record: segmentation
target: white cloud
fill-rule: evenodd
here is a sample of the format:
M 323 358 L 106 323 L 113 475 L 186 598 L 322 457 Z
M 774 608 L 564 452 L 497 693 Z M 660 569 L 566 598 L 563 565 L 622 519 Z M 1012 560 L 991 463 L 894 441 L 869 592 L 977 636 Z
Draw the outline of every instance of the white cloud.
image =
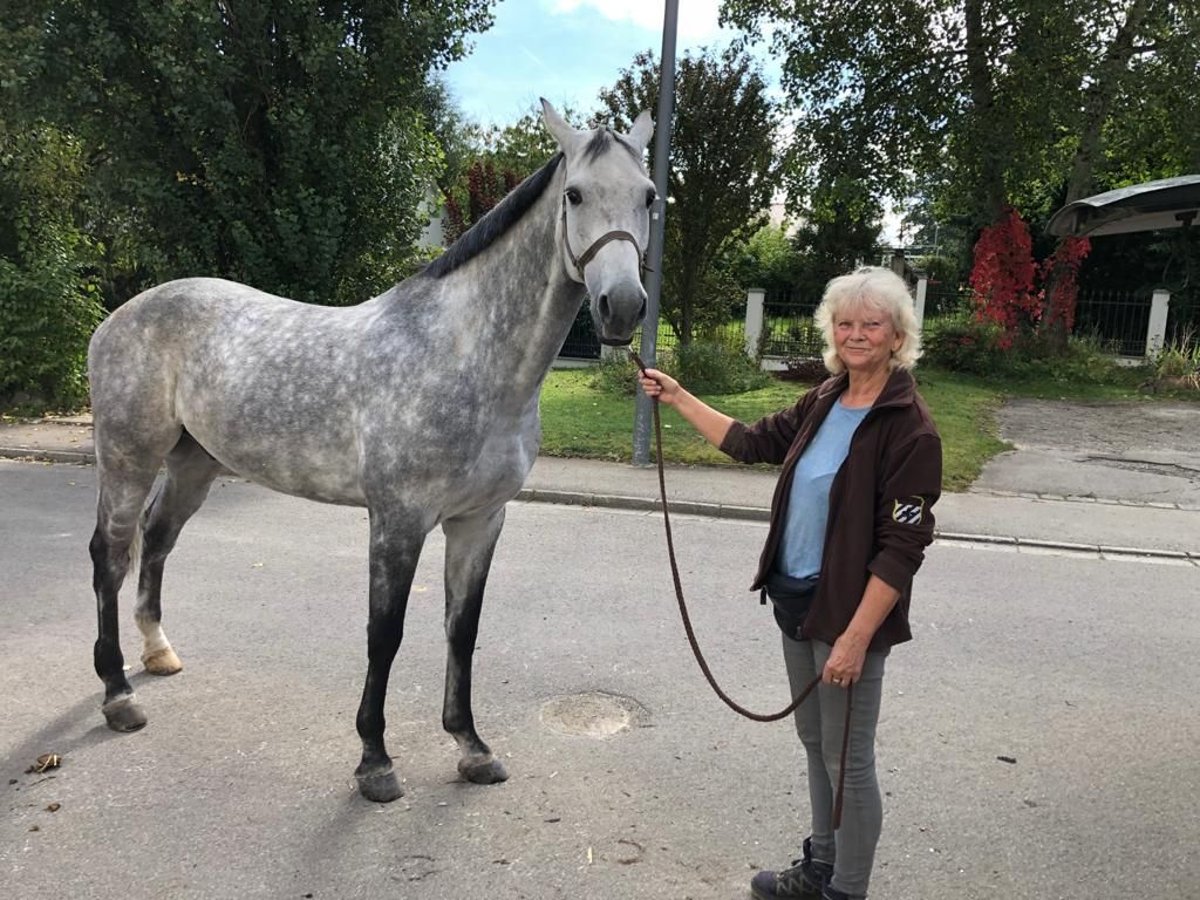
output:
M 626 22 L 661 34 L 664 22 L 664 4 L 651 2 L 647 0 L 551 0 L 550 11 L 554 14 L 571 14 L 582 8 L 592 8 L 611 21 Z M 719 0 L 680 0 L 677 39 L 680 46 L 713 40 L 722 34 L 718 24 Z

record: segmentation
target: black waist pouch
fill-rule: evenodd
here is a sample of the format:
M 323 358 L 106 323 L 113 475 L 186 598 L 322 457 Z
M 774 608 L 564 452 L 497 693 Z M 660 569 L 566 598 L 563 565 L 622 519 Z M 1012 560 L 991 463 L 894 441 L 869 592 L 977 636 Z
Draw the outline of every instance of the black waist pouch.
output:
M 776 572 L 770 572 L 763 590 L 763 595 L 770 598 L 776 622 L 785 635 L 795 640 L 802 640 L 801 630 L 810 608 L 818 582 L 818 578 L 799 579 Z

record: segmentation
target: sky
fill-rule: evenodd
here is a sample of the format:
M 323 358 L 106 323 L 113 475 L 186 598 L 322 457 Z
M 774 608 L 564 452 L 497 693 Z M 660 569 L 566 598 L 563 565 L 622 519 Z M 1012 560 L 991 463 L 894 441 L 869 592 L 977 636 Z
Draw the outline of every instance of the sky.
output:
M 485 34 L 472 36 L 470 56 L 448 66 L 444 77 L 467 118 L 483 124 L 505 124 L 521 117 L 542 95 L 556 106 L 567 105 L 586 115 L 597 108 L 600 88 L 611 86 L 639 51 L 652 50 L 657 57 L 661 53 L 664 3 L 653 0 L 502 0 L 494 8 L 494 25 Z M 690 49 L 726 46 L 736 33 L 718 28 L 719 0 L 680 0 L 677 53 Z

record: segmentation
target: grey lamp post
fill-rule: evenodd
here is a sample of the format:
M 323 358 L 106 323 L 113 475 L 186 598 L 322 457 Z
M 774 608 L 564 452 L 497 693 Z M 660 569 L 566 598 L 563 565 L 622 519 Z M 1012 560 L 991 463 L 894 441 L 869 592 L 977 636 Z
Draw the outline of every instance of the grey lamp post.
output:
M 656 364 L 656 345 L 662 277 L 665 219 L 667 209 L 669 158 L 674 106 L 676 38 L 679 0 L 666 0 L 660 70 L 660 90 L 656 120 L 655 151 L 652 174 L 658 196 L 651 208 L 650 234 L 647 254 L 649 270 L 646 277 L 647 307 L 641 338 L 640 355 L 647 365 Z M 633 441 L 633 465 L 649 465 L 649 449 L 652 414 L 650 399 L 639 390 L 636 396 Z

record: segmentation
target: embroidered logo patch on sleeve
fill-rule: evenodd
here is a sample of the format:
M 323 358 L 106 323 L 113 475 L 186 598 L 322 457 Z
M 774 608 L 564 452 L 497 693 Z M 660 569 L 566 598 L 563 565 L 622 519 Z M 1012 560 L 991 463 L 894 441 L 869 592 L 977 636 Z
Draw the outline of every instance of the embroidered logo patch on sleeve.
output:
M 922 497 L 913 496 L 894 500 L 892 518 L 896 523 L 908 525 L 917 525 L 921 523 L 923 518 L 924 501 Z

